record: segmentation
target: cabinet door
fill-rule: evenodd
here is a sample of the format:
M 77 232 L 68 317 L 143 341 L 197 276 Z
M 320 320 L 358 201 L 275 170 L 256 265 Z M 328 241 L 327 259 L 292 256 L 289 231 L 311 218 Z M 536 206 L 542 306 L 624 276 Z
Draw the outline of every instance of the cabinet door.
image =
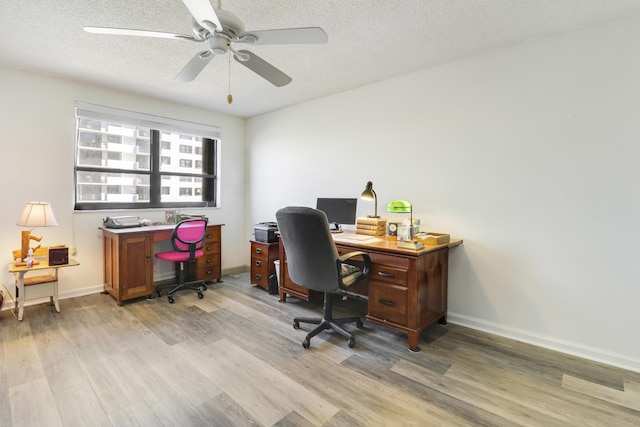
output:
M 120 241 L 120 254 L 119 258 L 120 266 L 120 284 L 119 289 L 120 299 L 124 300 L 148 295 L 152 295 L 153 291 L 152 235 L 149 233 L 141 233 L 122 238 Z

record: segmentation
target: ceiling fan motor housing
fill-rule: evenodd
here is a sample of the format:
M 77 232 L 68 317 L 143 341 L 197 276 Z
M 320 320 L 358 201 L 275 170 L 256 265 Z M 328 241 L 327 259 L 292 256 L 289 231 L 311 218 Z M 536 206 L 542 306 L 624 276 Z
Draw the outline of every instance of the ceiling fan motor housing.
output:
M 240 33 L 244 31 L 244 23 L 235 14 L 221 9 L 216 9 L 216 13 L 222 25 L 222 31 L 209 31 L 209 28 L 205 28 L 201 27 L 194 21 L 194 33 L 206 39 L 209 45 L 210 49 L 214 54 L 221 55 L 227 53 L 231 41 Z M 209 27 L 210 22 L 206 22 L 205 27 Z M 215 25 L 211 24 L 210 28 L 215 28 Z
M 228 11 L 220 9 L 215 9 L 216 14 L 219 20 L 222 25 L 222 33 L 226 34 L 231 39 L 235 38 L 238 34 L 244 31 L 245 29 L 244 25 L 241 19 L 234 14 Z
M 229 45 L 229 41 L 222 37 L 218 36 L 210 35 L 207 39 L 211 51 L 218 55 L 225 54 L 228 50 Z

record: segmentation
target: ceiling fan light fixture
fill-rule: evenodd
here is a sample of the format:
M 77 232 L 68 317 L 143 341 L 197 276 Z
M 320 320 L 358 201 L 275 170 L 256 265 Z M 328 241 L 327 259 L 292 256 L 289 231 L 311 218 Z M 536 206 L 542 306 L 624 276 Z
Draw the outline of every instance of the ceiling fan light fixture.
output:
M 225 38 L 217 37 L 209 37 L 207 40 L 209 44 L 210 50 L 214 53 L 219 55 L 224 54 L 228 51 L 229 46 L 229 42 Z

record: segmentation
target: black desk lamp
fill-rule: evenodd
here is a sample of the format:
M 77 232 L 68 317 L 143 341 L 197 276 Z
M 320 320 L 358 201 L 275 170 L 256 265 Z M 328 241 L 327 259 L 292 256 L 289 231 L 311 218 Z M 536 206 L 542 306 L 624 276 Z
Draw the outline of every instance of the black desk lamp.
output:
M 372 182 L 370 181 L 368 182 L 367 182 L 365 190 L 363 191 L 361 195 L 361 199 L 366 200 L 374 200 L 374 204 L 375 208 L 374 215 L 368 215 L 368 218 L 380 218 L 377 214 L 377 196 L 375 192 L 372 187 Z

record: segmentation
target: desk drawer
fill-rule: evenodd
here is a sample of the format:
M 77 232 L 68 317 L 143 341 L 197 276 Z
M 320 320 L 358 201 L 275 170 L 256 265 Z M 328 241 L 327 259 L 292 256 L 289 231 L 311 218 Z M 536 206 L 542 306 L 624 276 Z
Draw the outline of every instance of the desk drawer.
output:
M 260 258 L 253 256 L 251 259 L 251 284 L 257 284 L 264 288 L 268 288 L 268 277 L 270 273 L 270 270 L 275 270 L 275 268 L 270 268 L 269 261 L 266 259 Z
M 371 268 L 371 271 L 369 276 L 371 281 L 379 281 L 393 284 L 405 287 L 407 287 L 407 270 L 403 268 L 393 267 L 391 266 L 374 263 Z
M 408 290 L 406 287 L 374 281 L 372 280 L 369 286 L 368 307 L 368 316 L 375 318 L 380 321 L 393 323 L 405 326 L 407 323 Z
M 196 261 L 197 267 L 198 269 L 203 268 L 208 268 L 215 265 L 219 265 L 220 263 L 220 259 L 219 255 L 215 253 L 213 254 L 207 254 L 205 253 L 202 257 L 197 259 Z
M 203 280 L 208 282 L 220 279 L 221 275 L 221 267 L 218 263 L 217 265 L 213 265 L 206 268 L 197 268 L 197 280 Z
M 204 256 L 205 257 L 216 254 L 220 254 L 220 246 L 219 242 L 211 242 L 205 241 L 205 244 L 203 248 Z
M 208 242 L 220 242 L 221 240 L 221 231 L 220 227 L 214 226 L 208 226 L 207 229 L 207 233 L 205 237 L 205 241 Z
M 371 252 L 369 253 L 372 263 L 375 264 L 384 265 L 392 267 L 399 268 L 407 270 L 410 268 L 411 260 L 408 258 L 378 253 Z
M 265 260 L 269 259 L 270 250 L 270 246 L 268 244 L 257 242 L 251 242 L 251 255 L 252 259 L 257 258 Z M 277 259 L 277 254 L 276 257 Z

